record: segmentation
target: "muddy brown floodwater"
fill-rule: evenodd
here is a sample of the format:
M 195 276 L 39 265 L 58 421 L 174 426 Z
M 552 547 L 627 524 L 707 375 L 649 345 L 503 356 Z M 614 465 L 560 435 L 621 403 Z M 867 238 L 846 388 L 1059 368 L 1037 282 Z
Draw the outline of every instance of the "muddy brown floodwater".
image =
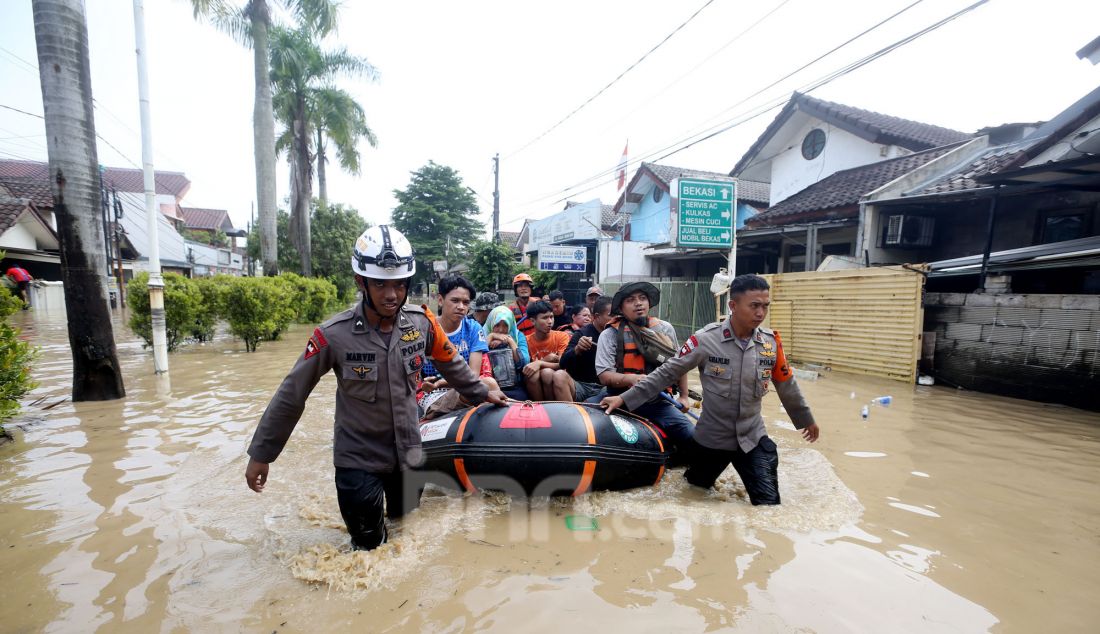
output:
M 17 442 L 0 446 L 0 632 L 364 631 L 558 631 L 583 627 L 588 631 L 1039 632 L 1100 632 L 1100 417 L 1095 413 L 998 397 L 834 373 L 802 385 L 824 431 L 820 442 L 809 446 L 794 432 L 773 395 L 764 402 L 769 431 L 780 447 L 782 507 L 753 509 L 731 469 L 710 493 L 685 486 L 680 469 L 670 471 L 658 487 L 572 499 L 526 500 L 429 490 L 420 509 L 395 529 L 391 542 L 371 553 L 350 553 L 335 499 L 331 455 L 334 379 L 323 378 L 262 496 L 245 489 L 245 448 L 268 399 L 307 340 L 310 327 L 299 327 L 250 355 L 230 336 L 172 354 L 168 378 L 153 377 L 151 356 L 118 320 L 115 325 L 128 396 L 120 402 L 69 403 L 71 365 L 63 315 L 24 313 L 14 319 L 42 350 L 33 374 L 40 383 L 16 423 Z M 564 521 L 569 514 L 596 518 L 598 531 L 570 531 Z M 860 405 L 887 393 L 894 397 L 891 408 L 872 407 L 869 420 L 860 419 Z

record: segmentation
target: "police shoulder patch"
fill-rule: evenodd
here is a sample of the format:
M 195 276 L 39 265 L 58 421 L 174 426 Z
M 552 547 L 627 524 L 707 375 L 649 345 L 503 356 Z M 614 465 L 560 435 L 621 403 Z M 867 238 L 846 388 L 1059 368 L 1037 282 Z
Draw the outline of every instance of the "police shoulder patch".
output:
M 320 350 L 329 344 L 323 334 L 322 330 L 318 327 L 314 331 L 307 344 L 303 359 L 308 359 L 317 354 Z
M 691 353 L 694 349 L 698 347 L 698 339 L 693 335 L 686 340 L 684 344 L 681 348 L 679 352 L 679 356 L 682 357 L 686 356 Z

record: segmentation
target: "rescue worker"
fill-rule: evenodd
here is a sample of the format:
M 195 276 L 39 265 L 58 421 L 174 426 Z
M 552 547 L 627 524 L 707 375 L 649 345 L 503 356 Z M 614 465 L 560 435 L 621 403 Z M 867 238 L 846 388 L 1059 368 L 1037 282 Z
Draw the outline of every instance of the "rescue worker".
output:
M 709 325 L 698 331 L 683 344 L 677 357 L 667 362 L 623 394 L 606 398 L 600 403 L 609 413 L 622 406 L 633 408 L 655 395 L 666 385 L 698 367 L 704 395 L 702 413 L 696 428 L 685 477 L 693 485 L 710 488 L 731 462 L 745 486 L 753 506 L 780 504 L 777 473 L 778 459 L 776 445 L 767 435 L 761 412 L 761 400 L 773 383 L 787 413 L 806 441 L 816 442 L 820 432 L 785 357 L 779 334 L 761 326 L 770 305 L 770 292 L 768 282 L 757 275 L 741 275 L 730 283 L 729 320 Z
M 527 317 L 527 308 L 533 292 L 533 280 L 529 274 L 525 273 L 520 273 L 513 277 L 513 289 L 517 299 L 508 307 L 512 310 L 519 332 L 525 336 L 532 334 L 534 330 L 534 322 Z
M 660 291 L 653 284 L 646 282 L 631 282 L 621 287 L 612 298 L 612 312 L 615 316 L 599 336 L 595 359 L 595 369 L 600 383 L 607 387 L 608 395 L 620 395 L 658 368 L 665 360 L 675 357 L 677 337 L 673 326 L 667 322 L 650 316 L 650 310 L 660 303 Z M 677 408 L 685 410 L 691 406 L 686 376 L 676 376 L 662 385 L 661 390 L 677 385 L 679 392 L 679 406 L 674 406 L 655 391 L 646 399 L 627 406 L 630 411 L 655 423 L 668 435 L 677 449 L 682 449 L 693 433 L 693 425 Z M 646 341 L 639 341 L 644 336 L 657 340 L 645 351 Z M 663 348 L 663 353 L 657 354 L 656 348 Z
M 315 329 L 303 352 L 274 395 L 260 421 L 248 449 L 247 484 L 253 491 L 262 492 L 268 479 L 269 464 L 278 457 L 300 417 L 309 394 L 324 374 L 333 369 L 337 379 L 334 443 L 335 482 L 340 510 L 355 549 L 371 550 L 387 540 L 383 511 L 394 519 L 418 507 L 422 489 L 407 471 L 423 462 L 415 397 L 419 376 L 427 358 L 459 393 L 471 403 L 486 400 L 502 406 L 506 400 L 498 390 L 488 390 L 457 352 L 429 309 L 405 306 L 409 281 L 416 271 L 413 250 L 407 239 L 396 229 L 383 225 L 367 229 L 355 242 L 351 263 L 363 299 L 354 308 L 340 313 Z

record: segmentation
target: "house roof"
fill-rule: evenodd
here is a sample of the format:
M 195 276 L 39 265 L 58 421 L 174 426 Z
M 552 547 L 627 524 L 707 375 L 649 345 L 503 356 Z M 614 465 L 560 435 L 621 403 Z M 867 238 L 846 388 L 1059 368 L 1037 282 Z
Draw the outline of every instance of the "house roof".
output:
M 632 192 L 644 174 L 648 174 L 665 191 L 669 191 L 672 180 L 683 177 L 695 177 L 728 180 L 730 174 L 663 165 L 654 163 L 642 162 L 622 195 L 611 209 L 613 211 L 621 210 L 626 202 L 626 194 Z M 738 185 L 737 196 L 740 201 L 768 204 L 770 193 L 770 184 L 762 182 L 743 179 L 738 179 Z M 605 229 L 609 228 L 606 214 L 604 220 Z
M 226 210 L 189 207 L 180 207 L 185 227 L 189 229 L 195 229 L 233 231 L 234 229 L 232 222 Z
M 1016 160 L 1024 152 L 1019 142 L 990 148 L 968 161 L 956 167 L 939 178 L 916 189 L 904 192 L 903 196 L 907 197 L 965 191 L 989 187 L 988 185 L 980 184 L 977 179 L 985 175 L 995 173 Z
M 44 183 L 49 183 L 49 168 L 48 163 L 37 161 L 15 160 L 0 160 L 0 182 L 13 178 L 28 179 Z M 108 167 L 104 169 L 103 179 L 106 185 L 124 192 L 144 193 L 143 171 L 141 169 Z M 183 173 L 157 170 L 155 174 L 156 194 L 171 195 L 181 200 L 190 187 L 190 182 Z
M 1057 144 L 1065 141 L 1068 135 L 1100 114 L 1100 86 L 1071 105 L 1049 121 L 1040 126 L 1030 136 L 1035 142 L 1010 163 L 1003 167 L 1007 168 L 1022 167 Z M 1068 143 L 1065 151 L 1060 158 L 1074 158 L 1085 153 L 1074 150 L 1074 143 Z
M 772 122 L 734 167 L 728 175 L 737 176 L 750 164 L 771 139 L 796 112 L 803 112 L 875 143 L 886 145 L 895 145 L 916 152 L 954 143 L 970 138 L 971 134 L 943 127 L 910 120 L 819 99 L 796 92 Z
M 517 248 L 517 242 L 522 232 L 498 231 L 498 235 L 501 242 L 510 246 L 510 247 Z
M 837 172 L 815 183 L 746 221 L 749 226 L 784 224 L 798 216 L 815 212 L 835 211 L 830 217 L 854 215 L 858 212 L 858 203 L 863 196 L 896 179 L 916 168 L 954 149 L 959 144 L 953 144 Z
M 29 202 L 24 199 L 18 199 L 6 198 L 0 200 L 0 234 L 6 231 L 16 224 L 23 213 L 29 210 Z
M 29 198 L 38 208 L 52 208 L 54 203 L 51 189 L 47 181 L 18 177 L 0 177 L 0 186 L 7 190 L 13 198 Z
M 58 236 L 56 232 L 36 209 L 32 200 L 25 198 L 16 198 L 0 195 L 0 234 L 2 234 L 19 222 L 27 213 L 36 221 L 48 242 L 52 242 L 52 246 L 46 248 L 57 249 Z

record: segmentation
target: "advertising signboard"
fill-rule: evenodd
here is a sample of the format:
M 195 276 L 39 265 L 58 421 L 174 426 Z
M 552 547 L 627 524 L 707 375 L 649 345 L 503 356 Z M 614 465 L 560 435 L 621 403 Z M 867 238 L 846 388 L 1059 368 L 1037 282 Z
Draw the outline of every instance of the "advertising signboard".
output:
M 677 223 L 676 236 L 676 246 L 685 247 L 723 249 L 728 250 L 733 246 L 734 222 L 736 206 L 736 182 L 688 178 L 679 178 L 673 183 L 671 189 L 677 197 L 673 209 Z
M 580 247 L 540 246 L 538 252 L 538 270 L 543 271 L 562 271 L 583 273 L 587 271 L 587 247 Z

